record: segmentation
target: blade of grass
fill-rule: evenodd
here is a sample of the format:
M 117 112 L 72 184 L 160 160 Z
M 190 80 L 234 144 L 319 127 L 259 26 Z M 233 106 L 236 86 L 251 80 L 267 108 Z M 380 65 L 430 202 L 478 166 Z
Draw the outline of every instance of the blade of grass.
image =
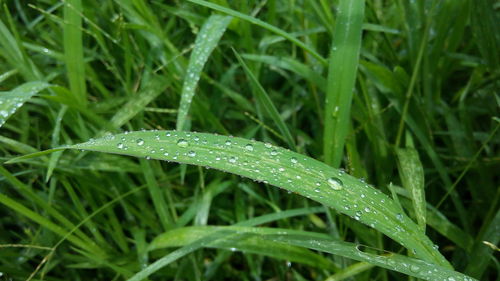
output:
M 273 120 L 275 124 L 278 128 L 286 141 L 290 149 L 296 150 L 294 138 L 292 136 L 287 126 L 281 117 L 278 111 L 274 105 L 271 99 L 265 90 L 259 82 L 257 78 L 246 64 L 239 54 L 233 49 L 235 55 L 242 66 L 247 76 L 249 77 L 256 100 L 258 100 L 260 104 L 265 110 L 268 116 Z
M 12 115 L 28 100 L 34 95 L 50 86 L 50 84 L 44 82 L 38 81 L 28 82 L 19 86 L 12 90 L 8 92 L 0 92 L 0 127 L 5 123 L 8 118 Z
M 64 7 L 63 45 L 64 49 L 64 55 L 67 71 L 67 73 L 70 89 L 73 95 L 75 95 L 81 106 L 85 107 L 87 103 L 85 77 L 85 66 L 83 50 L 82 29 L 82 17 L 81 19 L 82 4 L 82 0 L 66 0 Z
M 432 243 L 407 216 L 400 214 L 400 209 L 390 198 L 376 189 L 353 177 L 316 160 L 282 148 L 259 142 L 238 138 L 199 133 L 171 131 L 142 131 L 108 136 L 84 143 L 63 147 L 67 149 L 74 149 L 105 152 L 154 159 L 164 160 L 210 167 L 242 176 L 283 188 L 289 191 L 294 192 L 330 207 L 380 231 L 414 252 L 417 257 L 445 267 L 451 267 L 445 258 L 434 248 Z
M 255 236 L 230 236 L 204 246 L 205 247 L 223 249 L 233 251 L 240 251 L 257 254 L 304 264 L 324 269 L 332 269 L 334 266 L 332 262 L 310 251 L 303 248 L 291 246 L 281 243 L 261 239 Z M 149 245 L 149 251 L 165 248 L 176 247 L 181 247 L 194 242 L 202 237 L 207 236 L 218 231 L 229 228 L 228 227 L 206 226 L 192 226 L 172 230 L 155 237 Z M 244 232 L 249 232 L 253 229 L 257 229 L 262 230 L 262 228 L 238 227 L 238 229 L 250 229 L 250 231 L 241 231 Z M 282 229 L 276 229 L 276 232 L 285 231 Z
M 183 130 L 185 121 L 189 111 L 192 99 L 195 95 L 195 91 L 203 69 L 210 55 L 217 45 L 219 41 L 233 17 L 228 16 L 212 15 L 206 20 L 196 38 L 194 48 L 191 54 L 183 85 L 180 103 L 177 118 L 177 122 L 176 126 L 177 130 Z
M 399 148 L 395 151 L 397 152 L 400 175 L 403 185 L 411 194 L 411 198 L 413 203 L 413 207 L 418 224 L 422 232 L 425 232 L 426 222 L 426 204 L 424 186 L 424 173 L 422 165 L 419 158 L 418 153 L 415 149 L 411 147 Z
M 329 69 L 327 83 L 327 89 L 325 105 L 323 144 L 324 158 L 326 164 L 339 168 L 342 159 L 345 140 L 349 130 L 351 105 L 358 65 L 358 59 L 361 46 L 361 37 L 364 14 L 364 0 L 356 1 L 342 0 L 339 2 L 338 13 L 334 30 L 331 50 L 329 62 Z
M 326 66 L 327 61 L 318 53 L 310 46 L 307 45 L 289 33 L 254 17 L 246 15 L 237 11 L 221 6 L 216 4 L 201 0 L 187 0 L 198 5 L 204 6 L 209 8 L 240 19 L 244 20 L 268 30 L 285 38 L 295 44 L 299 47 L 303 49 L 317 59 L 321 63 Z

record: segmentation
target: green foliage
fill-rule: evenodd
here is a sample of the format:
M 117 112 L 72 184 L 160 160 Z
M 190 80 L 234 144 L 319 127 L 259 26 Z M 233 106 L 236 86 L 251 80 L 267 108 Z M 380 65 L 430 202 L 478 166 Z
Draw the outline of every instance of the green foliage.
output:
M 64 1 L 2 1 L 0 20 L 0 280 L 270 280 L 494 280 L 498 274 L 497 259 L 500 194 L 498 189 L 500 76 L 499 61 L 498 4 L 491 0 L 416 1 L 284 0 L 252 1 L 123 1 L 70 0 Z

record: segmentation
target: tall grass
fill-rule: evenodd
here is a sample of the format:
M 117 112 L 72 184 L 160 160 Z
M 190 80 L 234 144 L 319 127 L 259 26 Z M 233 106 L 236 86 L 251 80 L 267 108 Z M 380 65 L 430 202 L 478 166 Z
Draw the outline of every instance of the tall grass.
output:
M 500 61 L 497 52 L 500 36 L 496 29 L 499 8 L 491 1 L 332 1 L 243 1 L 238 5 L 225 1 L 90 1 L 38 2 L 26 5 L 18 1 L 6 2 L 0 15 L 0 146 L 3 155 L 0 176 L 0 280 L 448 280 L 494 280 L 498 274 L 496 257 L 500 223 L 498 173 Z

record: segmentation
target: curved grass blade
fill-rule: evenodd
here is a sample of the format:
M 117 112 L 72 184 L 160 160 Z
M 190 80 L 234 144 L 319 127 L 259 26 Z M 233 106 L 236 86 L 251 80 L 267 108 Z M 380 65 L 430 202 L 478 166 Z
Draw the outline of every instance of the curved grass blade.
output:
M 324 121 L 324 131 L 323 142 L 325 163 L 338 168 L 342 158 L 344 146 L 350 124 L 350 111 L 358 64 L 358 60 L 361 44 L 361 38 L 365 1 L 357 1 L 343 0 L 339 2 L 338 15 L 333 36 L 332 49 L 329 61 L 329 70 L 327 82 L 327 88 Z
M 310 46 L 307 45 L 289 33 L 254 17 L 246 15 L 237 11 L 221 6 L 216 4 L 201 0 L 188 0 L 188 1 L 223 13 L 249 22 L 256 25 L 266 29 L 285 38 L 295 44 L 309 53 L 324 65 L 327 65 L 327 61 L 318 53 Z
M 16 112 L 19 107 L 20 107 L 29 99 L 34 95 L 50 86 L 48 83 L 40 81 L 35 81 L 23 84 L 12 90 L 8 92 L 0 92 L 0 127 L 5 123 L 8 118 Z
M 277 246 L 265 242 L 283 243 L 316 250 L 346 257 L 351 259 L 365 262 L 426 280 L 474 280 L 458 272 L 416 259 L 388 252 L 382 251 L 357 244 L 339 241 L 326 234 L 277 228 L 259 227 L 225 226 L 208 226 L 198 227 L 194 226 L 173 230 L 162 234 L 154 239 L 149 246 L 149 250 L 171 247 L 180 247 L 193 244 L 200 240 L 218 233 L 226 233 L 225 237 L 207 243 L 202 247 L 217 248 L 255 252 L 261 250 L 260 255 L 267 251 L 256 245 L 267 245 L 277 251 L 281 250 L 281 245 Z M 314 262 L 322 262 L 316 256 Z
M 186 73 L 183 86 L 180 104 L 178 113 L 176 126 L 177 130 L 183 130 L 185 121 L 188 114 L 192 99 L 195 93 L 196 87 L 201 75 L 202 70 L 210 55 L 218 43 L 232 19 L 230 16 L 211 15 L 203 25 L 195 41 L 195 46 L 191 54 L 190 59 Z
M 241 251 L 247 253 L 257 254 L 304 264 L 315 267 L 325 269 L 331 269 L 336 266 L 329 260 L 323 257 L 301 247 L 291 246 L 285 243 L 266 240 L 254 235 L 232 235 L 205 245 L 204 247 L 223 249 L 233 251 Z M 230 227 L 208 226 L 191 226 L 176 229 L 166 232 L 156 237 L 150 244 L 148 248 L 149 251 L 163 248 L 174 247 L 181 247 L 189 244 L 201 238 L 225 229 L 230 229 Z M 237 229 L 247 229 L 254 230 L 263 228 L 241 227 L 237 227 Z M 284 229 L 275 229 L 276 233 Z M 251 234 L 251 231 L 246 232 Z
M 378 190 L 355 178 L 314 159 L 270 144 L 241 138 L 221 136 L 209 134 L 173 131 L 140 131 L 123 134 L 111 135 L 84 143 L 69 146 L 59 149 L 77 149 L 134 156 L 209 167 L 246 177 L 294 192 L 330 207 L 384 233 L 414 253 L 416 257 L 444 267 L 452 268 L 448 262 L 433 246 L 434 245 L 425 234 L 421 232 L 416 224 L 405 215 L 400 213 L 399 207 L 387 196 Z

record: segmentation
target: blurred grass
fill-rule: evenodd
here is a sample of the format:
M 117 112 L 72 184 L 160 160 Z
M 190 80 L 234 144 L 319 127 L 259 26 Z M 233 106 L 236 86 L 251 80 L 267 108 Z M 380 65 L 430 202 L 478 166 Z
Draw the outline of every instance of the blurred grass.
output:
M 323 140 L 344 142 L 343 149 L 336 148 L 334 164 L 390 195 L 390 182 L 405 212 L 426 229 L 426 233 L 456 270 L 481 280 L 498 279 L 498 256 L 488 244 L 499 245 L 499 152 L 498 116 L 500 102 L 499 35 L 499 7 L 493 0 L 407 1 L 365 0 L 359 56 L 339 68 L 330 55 L 341 20 L 338 10 L 345 1 L 293 1 L 289 0 L 243 1 L 240 6 L 226 0 L 214 1 L 35 1 L 28 5 L 23 0 L 0 1 L 0 111 L 10 93 L 29 82 L 40 81 L 53 85 L 25 100 L 0 128 L 0 153 L 2 161 L 58 145 L 79 143 L 111 133 L 135 130 L 174 129 L 192 47 L 205 21 L 212 15 L 229 15 L 234 18 L 204 65 L 189 112 L 190 130 L 238 136 L 293 148 L 300 153 L 322 160 L 333 155 Z M 275 219 L 263 220 L 262 226 L 319 233 L 338 239 L 392 252 L 402 252 L 404 248 L 378 232 L 303 197 L 217 171 L 186 166 L 184 183 L 180 183 L 181 166 L 164 162 L 84 152 L 66 152 L 60 156 L 42 157 L 0 167 L 0 280 L 123 280 L 176 252 L 174 247 L 147 252 L 151 240 L 165 232 L 197 226 L 229 226 L 271 214 Z M 281 280 L 408 280 L 412 278 L 381 267 L 368 265 L 322 251 L 313 253 L 335 266 L 323 270 L 291 258 L 289 262 L 261 254 L 203 248 L 204 242 L 151 275 L 149 280 Z M 332 108 L 324 105 L 335 81 L 348 82 L 334 73 L 350 72 L 354 91 L 344 91 L 353 97 L 340 125 L 328 125 Z M 279 242 L 300 247 L 301 240 L 281 237 Z M 345 131 L 338 139 L 328 137 L 335 129 Z M 248 68 L 243 69 L 232 49 L 240 54 Z M 293 210 L 304 210 L 293 216 L 282 215 Z M 349 45 L 346 51 L 353 52 L 356 47 Z M 275 107 L 269 115 L 265 106 Z

